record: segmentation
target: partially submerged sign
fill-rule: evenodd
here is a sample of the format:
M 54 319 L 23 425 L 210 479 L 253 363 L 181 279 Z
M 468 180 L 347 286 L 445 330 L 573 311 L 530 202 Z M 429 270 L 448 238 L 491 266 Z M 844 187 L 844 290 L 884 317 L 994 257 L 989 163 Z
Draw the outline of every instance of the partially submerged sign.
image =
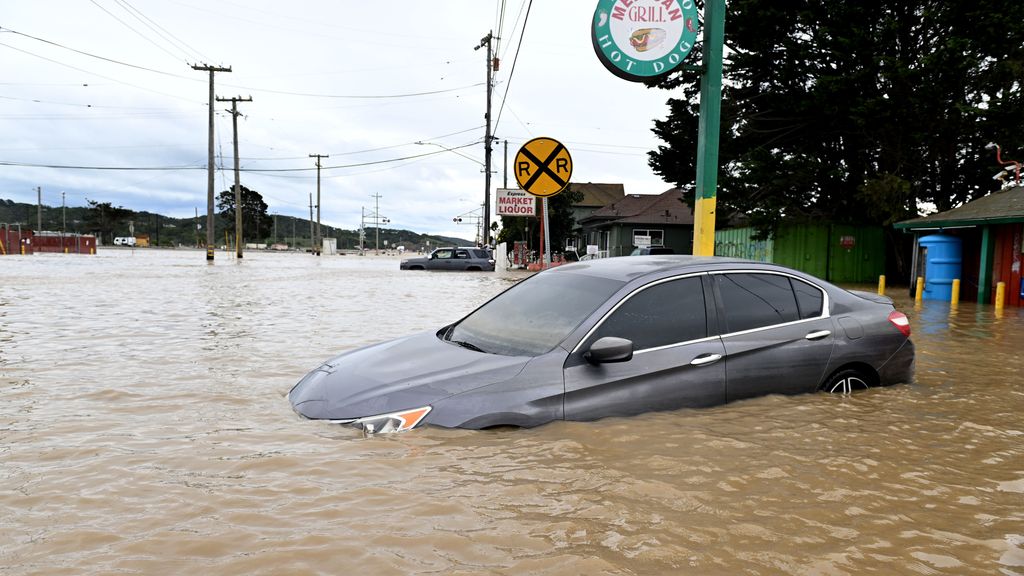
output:
M 526 142 L 517 153 L 515 160 L 515 177 L 520 186 L 531 195 L 545 198 L 556 195 L 567 187 L 572 173 L 572 160 L 569 152 L 562 143 L 551 138 L 539 137 Z
M 536 198 L 523 190 L 519 189 L 498 188 L 496 196 L 497 215 L 502 216 L 525 216 L 534 217 L 537 215 L 536 204 Z
M 630 81 L 640 81 L 670 72 L 683 61 L 692 49 L 697 36 L 697 11 L 693 0 L 599 0 L 592 23 L 592 39 L 595 50 L 600 60 L 613 74 Z

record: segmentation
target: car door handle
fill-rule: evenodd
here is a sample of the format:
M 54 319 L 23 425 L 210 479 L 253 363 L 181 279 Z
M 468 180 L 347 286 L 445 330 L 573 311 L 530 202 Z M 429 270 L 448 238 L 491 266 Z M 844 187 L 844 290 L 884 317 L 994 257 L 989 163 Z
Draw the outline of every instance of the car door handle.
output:
M 832 331 L 826 330 L 822 330 L 809 333 L 805 336 L 805 339 L 810 340 L 818 340 L 826 337 L 830 335 Z
M 708 353 L 710 354 L 703 354 L 697 357 L 690 362 L 691 365 L 696 366 L 701 366 L 709 364 L 716 362 L 722 358 L 722 355 L 718 354 Z

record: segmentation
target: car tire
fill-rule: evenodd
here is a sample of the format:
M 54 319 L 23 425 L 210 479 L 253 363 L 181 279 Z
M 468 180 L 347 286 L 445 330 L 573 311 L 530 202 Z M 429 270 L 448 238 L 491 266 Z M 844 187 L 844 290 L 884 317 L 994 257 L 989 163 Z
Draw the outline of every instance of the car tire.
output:
M 828 378 L 825 383 L 821 388 L 821 391 L 832 394 L 849 394 L 872 387 L 873 379 L 866 375 L 862 371 L 850 368 L 846 368 L 838 371 Z

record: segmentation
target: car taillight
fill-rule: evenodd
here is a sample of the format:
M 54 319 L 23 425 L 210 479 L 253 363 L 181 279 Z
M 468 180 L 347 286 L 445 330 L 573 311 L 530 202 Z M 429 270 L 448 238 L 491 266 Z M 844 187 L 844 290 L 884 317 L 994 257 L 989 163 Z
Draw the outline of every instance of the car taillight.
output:
M 906 315 L 898 311 L 894 310 L 888 315 L 888 319 L 905 337 L 910 337 L 911 333 L 911 328 L 910 323 Z

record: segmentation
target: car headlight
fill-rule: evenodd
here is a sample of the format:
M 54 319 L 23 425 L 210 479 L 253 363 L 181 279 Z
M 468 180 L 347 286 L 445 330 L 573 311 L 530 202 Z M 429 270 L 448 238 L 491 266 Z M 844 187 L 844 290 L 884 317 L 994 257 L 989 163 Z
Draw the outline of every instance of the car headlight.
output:
M 360 418 L 350 422 L 354 426 L 360 428 L 367 434 L 376 434 L 406 431 L 416 427 L 433 408 L 429 406 L 391 413 Z

